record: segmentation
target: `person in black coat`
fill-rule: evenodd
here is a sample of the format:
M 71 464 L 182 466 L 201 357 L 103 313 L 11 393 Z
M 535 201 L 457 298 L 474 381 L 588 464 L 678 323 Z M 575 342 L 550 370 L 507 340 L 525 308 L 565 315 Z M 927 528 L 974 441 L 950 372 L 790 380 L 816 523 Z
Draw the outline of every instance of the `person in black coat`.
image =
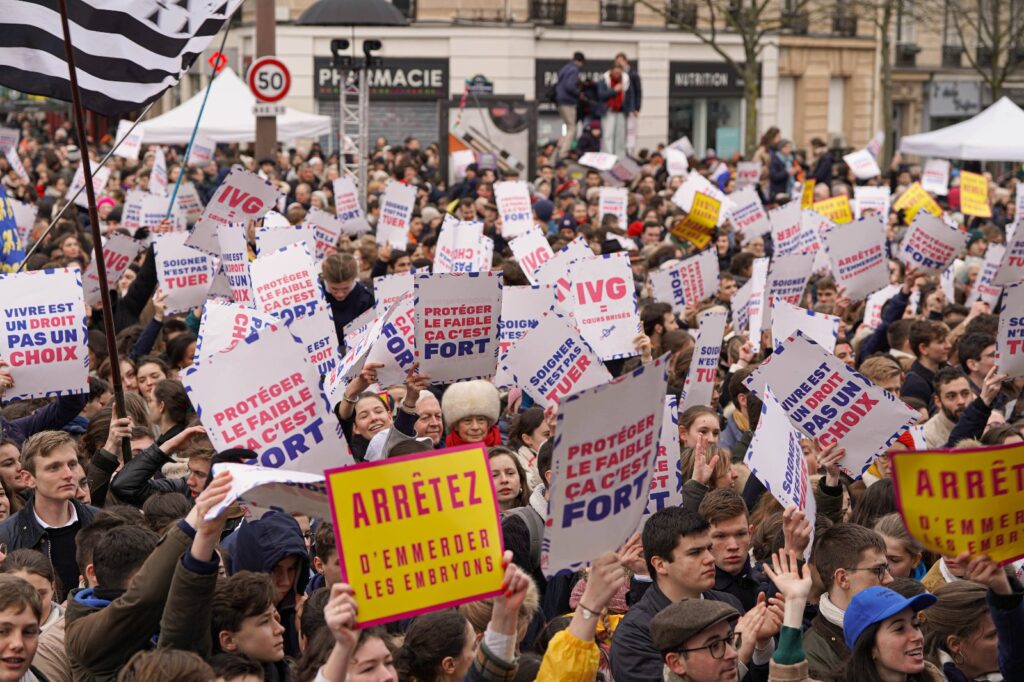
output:
M 345 348 L 344 329 L 348 324 L 373 307 L 375 303 L 373 293 L 358 281 L 358 266 L 352 255 L 334 253 L 327 256 L 322 263 L 321 280 L 325 299 L 331 309 L 337 336 L 339 353 L 344 353 Z
M 834 157 L 824 141 L 820 138 L 815 137 L 811 140 L 812 151 L 816 159 L 813 170 L 807 178 L 815 180 L 817 185 L 823 185 L 828 186 L 831 190 L 832 172 L 832 167 L 834 163 Z

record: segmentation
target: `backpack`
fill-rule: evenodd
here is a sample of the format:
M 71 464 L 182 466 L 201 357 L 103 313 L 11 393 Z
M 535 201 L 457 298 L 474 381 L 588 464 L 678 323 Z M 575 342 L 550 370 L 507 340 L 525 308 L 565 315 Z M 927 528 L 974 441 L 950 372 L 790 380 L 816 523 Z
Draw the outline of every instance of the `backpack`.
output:
M 502 514 L 502 520 L 514 516 L 520 518 L 526 526 L 529 534 L 530 544 L 530 556 L 537 566 L 540 566 L 541 554 L 541 548 L 544 531 L 544 520 L 531 506 L 527 506 L 514 508 L 507 511 Z

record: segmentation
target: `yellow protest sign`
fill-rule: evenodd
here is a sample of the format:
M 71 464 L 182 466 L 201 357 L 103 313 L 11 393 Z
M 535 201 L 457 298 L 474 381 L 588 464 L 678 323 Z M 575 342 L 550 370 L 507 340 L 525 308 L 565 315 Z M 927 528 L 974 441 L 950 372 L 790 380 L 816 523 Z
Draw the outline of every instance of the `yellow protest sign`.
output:
M 326 480 L 331 506 L 342 579 L 353 587 L 358 605 L 359 627 L 368 627 L 499 594 L 504 572 L 502 566 L 503 545 L 498 506 L 485 449 L 480 444 L 394 458 L 325 471 Z
M 718 223 L 719 212 L 721 205 L 720 201 L 703 193 L 697 192 L 694 197 L 688 217 L 694 223 L 704 228 L 708 231 L 712 231 Z
M 810 208 L 813 204 L 814 190 L 816 183 L 816 179 L 807 179 L 802 187 L 801 196 L 801 208 Z
M 986 554 L 996 562 L 1003 564 L 1024 556 L 1024 444 L 963 450 L 913 451 L 891 452 L 892 473 L 899 509 L 909 532 L 928 549 L 951 557 L 967 551 L 973 555 Z
M 711 235 L 710 231 L 687 215 L 687 216 L 676 222 L 670 229 L 670 233 L 677 238 L 688 241 L 699 249 L 705 248 L 710 241 Z
M 834 197 L 814 203 L 811 207 L 819 213 L 827 217 L 837 224 L 849 223 L 853 221 L 853 217 L 848 198 L 846 195 L 841 194 Z
M 942 209 L 919 183 L 915 182 L 902 194 L 897 198 L 892 207 L 895 210 L 905 210 L 906 220 L 909 223 L 920 209 L 924 209 L 929 213 L 937 217 L 942 215 Z
M 985 175 L 962 171 L 960 175 L 960 202 L 962 214 L 988 218 L 992 216 L 991 209 L 988 200 L 988 181 Z

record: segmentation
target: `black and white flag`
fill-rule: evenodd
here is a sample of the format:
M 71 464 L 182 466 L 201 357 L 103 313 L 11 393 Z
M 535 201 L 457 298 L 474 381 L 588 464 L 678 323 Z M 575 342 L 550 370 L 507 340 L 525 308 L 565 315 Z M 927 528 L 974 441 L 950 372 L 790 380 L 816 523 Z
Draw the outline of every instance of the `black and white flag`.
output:
M 109 116 L 117 116 L 143 107 L 177 82 L 239 6 L 243 0 L 67 0 L 69 22 L 83 104 L 87 109 Z M 0 0 L 0 84 L 22 92 L 70 100 L 71 95 L 58 0 Z

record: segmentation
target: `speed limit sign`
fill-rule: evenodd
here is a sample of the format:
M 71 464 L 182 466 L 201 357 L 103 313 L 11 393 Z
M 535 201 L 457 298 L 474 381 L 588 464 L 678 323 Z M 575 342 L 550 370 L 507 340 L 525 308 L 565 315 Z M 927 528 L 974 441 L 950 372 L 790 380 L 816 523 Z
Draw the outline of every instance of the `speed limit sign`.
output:
M 287 68 L 281 61 L 274 57 L 262 57 L 255 60 L 250 66 L 248 80 L 250 89 L 256 98 L 264 102 L 276 102 L 286 97 L 291 85 L 291 77 Z

